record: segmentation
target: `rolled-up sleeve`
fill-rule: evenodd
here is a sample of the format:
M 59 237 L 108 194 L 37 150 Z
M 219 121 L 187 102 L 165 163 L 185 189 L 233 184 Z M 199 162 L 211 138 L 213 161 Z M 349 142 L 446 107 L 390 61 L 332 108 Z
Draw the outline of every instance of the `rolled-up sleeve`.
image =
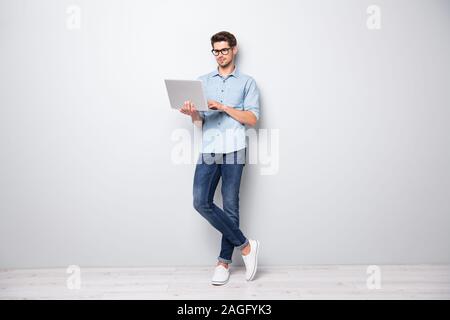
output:
M 250 78 L 246 86 L 243 110 L 247 111 L 251 111 L 256 117 L 258 121 L 259 118 L 260 111 L 259 98 L 259 90 L 256 84 L 256 81 L 252 78 Z

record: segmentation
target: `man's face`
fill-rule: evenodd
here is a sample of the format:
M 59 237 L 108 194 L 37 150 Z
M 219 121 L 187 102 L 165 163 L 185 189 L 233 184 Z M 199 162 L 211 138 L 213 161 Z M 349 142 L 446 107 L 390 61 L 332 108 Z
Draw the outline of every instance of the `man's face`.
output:
M 237 47 L 230 48 L 230 47 L 227 41 L 223 41 L 219 42 L 215 42 L 213 45 L 213 50 L 217 50 L 218 54 L 219 55 L 215 56 L 217 62 L 221 67 L 225 67 L 229 65 L 230 63 L 234 61 L 234 58 L 237 52 Z M 219 51 L 223 49 L 229 49 L 227 54 L 223 54 L 223 53 Z

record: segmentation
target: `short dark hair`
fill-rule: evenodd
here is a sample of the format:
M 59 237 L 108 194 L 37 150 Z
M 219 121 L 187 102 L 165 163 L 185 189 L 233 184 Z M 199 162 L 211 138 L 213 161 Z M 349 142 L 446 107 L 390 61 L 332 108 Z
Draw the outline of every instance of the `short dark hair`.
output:
M 213 48 L 215 46 L 213 46 L 215 42 L 227 41 L 229 46 L 231 47 L 235 47 L 237 43 L 237 41 L 234 35 L 229 32 L 225 31 L 222 31 L 215 34 L 211 37 L 211 44 Z

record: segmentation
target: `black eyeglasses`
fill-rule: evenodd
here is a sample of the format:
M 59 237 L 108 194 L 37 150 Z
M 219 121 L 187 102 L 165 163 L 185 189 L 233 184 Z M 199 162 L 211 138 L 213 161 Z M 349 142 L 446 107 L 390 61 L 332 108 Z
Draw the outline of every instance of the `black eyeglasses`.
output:
M 230 47 L 228 48 L 224 48 L 220 50 L 217 50 L 213 49 L 210 51 L 214 54 L 212 55 L 218 56 L 219 54 L 219 52 L 223 54 L 223 55 L 227 55 L 228 54 L 230 49 L 232 48 Z

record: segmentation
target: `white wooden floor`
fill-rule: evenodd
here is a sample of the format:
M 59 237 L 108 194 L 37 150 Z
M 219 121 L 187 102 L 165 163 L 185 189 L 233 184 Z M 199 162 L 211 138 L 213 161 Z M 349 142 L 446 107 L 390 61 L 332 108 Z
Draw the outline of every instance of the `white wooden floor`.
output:
M 359 265 L 315 266 L 260 266 L 253 282 L 245 282 L 243 267 L 232 266 L 230 282 L 223 286 L 211 286 L 210 281 L 214 266 L 188 267 L 109 268 L 81 268 L 81 289 L 71 289 L 67 288 L 67 279 L 70 275 L 66 272 L 66 268 L 42 269 L 0 269 L 0 299 L 450 299 L 450 265 L 380 265 L 381 277 L 381 289 L 368 289 L 366 282 L 368 277 L 367 266 Z

